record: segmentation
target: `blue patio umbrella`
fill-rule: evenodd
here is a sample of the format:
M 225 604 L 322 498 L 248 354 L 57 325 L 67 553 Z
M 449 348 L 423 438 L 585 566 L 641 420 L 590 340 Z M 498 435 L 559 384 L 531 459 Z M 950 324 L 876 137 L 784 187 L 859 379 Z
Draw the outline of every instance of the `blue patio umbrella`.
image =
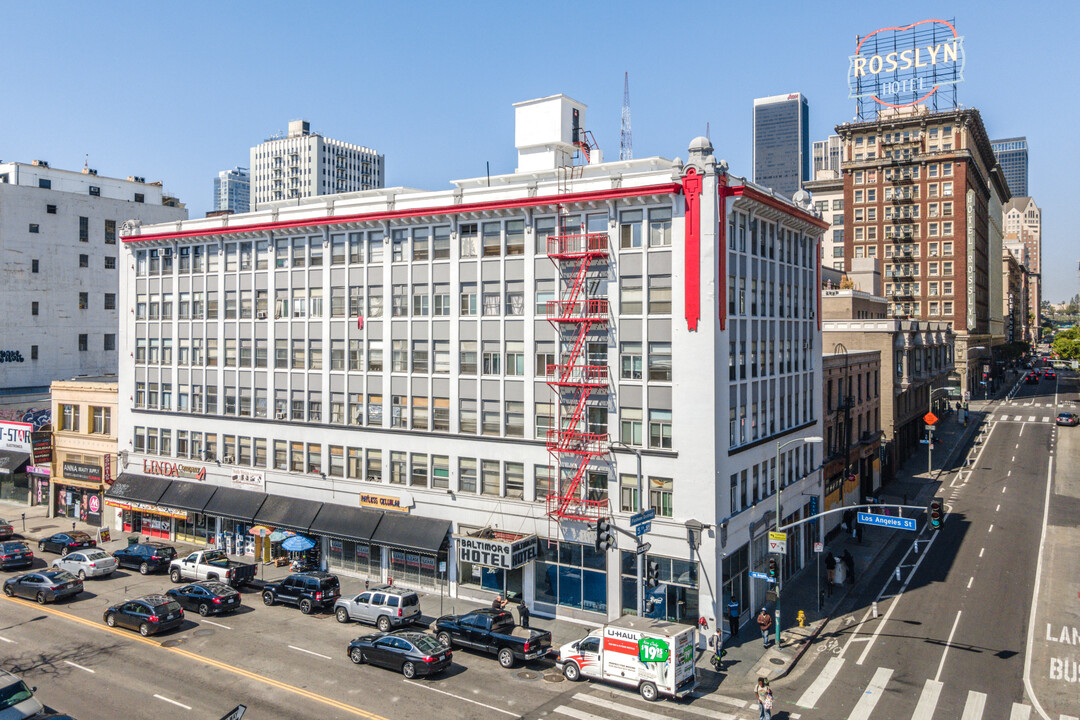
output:
M 283 541 L 281 546 L 283 550 L 292 552 L 297 551 L 306 551 L 316 546 L 315 540 L 299 535 L 294 535 L 287 538 Z

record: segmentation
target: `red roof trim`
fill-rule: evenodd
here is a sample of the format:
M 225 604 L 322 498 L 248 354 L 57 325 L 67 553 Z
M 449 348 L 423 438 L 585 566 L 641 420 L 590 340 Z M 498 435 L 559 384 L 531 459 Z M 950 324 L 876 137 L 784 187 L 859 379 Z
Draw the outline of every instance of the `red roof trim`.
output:
M 818 227 L 823 230 L 827 230 L 831 226 L 824 221 L 804 211 L 794 207 L 770 195 L 748 186 L 721 187 L 721 191 L 724 195 L 745 196 L 752 200 L 797 217 Z
M 168 239 L 176 239 L 247 232 L 259 232 L 278 229 L 331 225 L 360 221 L 388 220 L 431 215 L 447 215 L 490 210 L 540 206 L 562 203 L 599 201 L 656 194 L 680 194 L 683 186 L 679 183 L 660 184 L 636 187 L 618 188 L 600 191 L 533 197 L 510 200 L 443 206 L 339 216 L 330 216 L 287 221 L 202 229 L 196 230 L 124 237 L 124 243 Z

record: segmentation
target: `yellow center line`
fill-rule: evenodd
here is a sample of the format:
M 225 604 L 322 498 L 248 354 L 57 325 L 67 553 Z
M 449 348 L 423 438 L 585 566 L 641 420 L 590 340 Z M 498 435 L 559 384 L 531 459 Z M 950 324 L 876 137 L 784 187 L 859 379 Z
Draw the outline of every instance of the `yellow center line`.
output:
M 219 661 L 182 649 L 165 646 L 160 642 L 114 628 L 44 605 L 40 605 L 16 598 L 4 597 L 8 601 L 79 623 L 98 630 L 107 632 L 191 659 L 209 666 L 304 697 L 370 720 L 389 720 L 381 716 L 316 693 Z

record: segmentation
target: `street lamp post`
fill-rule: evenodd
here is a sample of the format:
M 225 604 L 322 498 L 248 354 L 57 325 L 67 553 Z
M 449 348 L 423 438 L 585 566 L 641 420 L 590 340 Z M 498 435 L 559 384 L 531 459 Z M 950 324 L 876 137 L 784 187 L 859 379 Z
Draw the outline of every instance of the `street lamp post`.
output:
M 932 473 L 932 460 L 933 438 L 933 426 L 931 425 L 928 430 L 928 473 Z M 928 404 L 928 413 L 932 413 L 933 397 L 939 393 L 947 393 L 949 388 L 939 388 L 935 390 L 932 389 L 929 395 Z
M 639 512 L 644 512 L 647 508 L 643 489 L 642 458 L 640 450 L 623 442 L 611 443 L 612 447 L 619 447 L 632 452 L 636 455 L 637 471 L 637 491 Z M 637 590 L 636 595 L 637 613 L 638 617 L 644 617 L 644 553 L 637 551 L 636 556 Z M 639 550 L 643 541 L 640 535 L 635 539 Z
M 801 442 L 812 444 L 819 444 L 823 442 L 823 438 L 819 436 L 811 436 L 792 439 L 782 444 L 777 440 L 776 456 L 777 472 L 778 470 L 776 496 L 776 516 L 775 523 L 776 531 L 779 532 L 781 521 L 781 499 L 782 479 L 779 475 L 780 465 L 780 453 L 787 446 Z M 780 631 L 782 584 L 782 570 L 779 570 L 777 580 L 777 598 L 775 632 L 775 642 L 778 647 L 780 643 Z

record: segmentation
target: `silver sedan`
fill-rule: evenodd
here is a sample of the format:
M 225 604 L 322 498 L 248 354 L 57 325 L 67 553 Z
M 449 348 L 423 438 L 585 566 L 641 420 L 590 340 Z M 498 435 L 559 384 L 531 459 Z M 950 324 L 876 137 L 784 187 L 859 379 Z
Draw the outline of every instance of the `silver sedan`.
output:
M 112 556 L 98 549 L 71 552 L 66 556 L 55 560 L 51 563 L 52 567 L 64 570 L 76 576 L 81 580 L 90 577 L 106 576 L 111 574 L 116 570 L 117 562 Z

